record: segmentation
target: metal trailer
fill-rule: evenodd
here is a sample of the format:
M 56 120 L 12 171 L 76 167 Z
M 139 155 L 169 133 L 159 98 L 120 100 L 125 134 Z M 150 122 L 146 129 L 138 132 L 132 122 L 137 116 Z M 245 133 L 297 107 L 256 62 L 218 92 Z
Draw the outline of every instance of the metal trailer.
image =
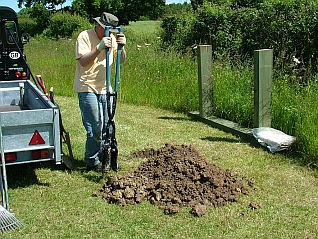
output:
M 53 160 L 56 164 L 60 164 L 63 160 L 61 137 L 60 114 L 58 106 L 52 103 L 45 94 L 40 91 L 38 84 L 35 80 L 26 61 L 26 57 L 23 51 L 24 44 L 28 43 L 28 33 L 21 34 L 17 14 L 13 9 L 4 6 L 0 6 L 0 118 L 2 135 L 0 135 L 3 145 L 4 157 L 6 161 L 0 164 L 8 165 L 28 163 Z M 30 76 L 32 76 L 34 83 L 30 81 Z
M 56 164 L 61 164 L 62 160 L 62 154 L 60 134 L 60 116 L 58 107 L 51 102 L 30 80 L 20 80 L 18 81 L 0 81 L 0 112 L 4 152 L 6 165 L 18 164 L 45 161 L 55 161 Z
M 47 93 L 41 76 L 36 81 L 32 74 L 23 51 L 24 44 L 28 42 L 28 34 L 21 34 L 19 26 L 18 17 L 15 11 L 8 7 L 0 6 L 0 154 L 0 189 L 1 195 L 0 202 L 3 206 L 0 207 L 0 212 L 2 216 L 0 230 L 5 230 L 13 225 L 23 225 L 17 220 L 4 220 L 3 214 L 7 217 L 12 215 L 10 213 L 6 167 L 9 165 L 17 165 L 37 162 L 52 161 L 56 164 L 61 164 L 62 162 L 71 169 L 73 168 L 73 160 L 70 143 L 69 135 L 63 127 L 59 108 Z M 68 143 L 68 147 L 71 158 L 63 156 L 61 137 Z M 32 76 L 34 84 L 30 81 L 30 76 Z M 38 87 L 39 83 L 44 93 Z

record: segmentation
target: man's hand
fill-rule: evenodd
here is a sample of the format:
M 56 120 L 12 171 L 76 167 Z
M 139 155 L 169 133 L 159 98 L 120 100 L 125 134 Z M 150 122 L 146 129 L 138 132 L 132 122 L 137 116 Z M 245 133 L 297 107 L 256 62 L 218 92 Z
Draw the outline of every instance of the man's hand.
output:
M 124 34 L 120 33 L 118 35 L 117 33 L 116 40 L 117 44 L 119 44 L 123 46 L 126 45 L 126 38 Z
M 100 52 L 101 51 L 106 48 L 110 48 L 112 46 L 111 41 L 111 37 L 103 37 L 101 41 L 97 46 L 97 48 Z

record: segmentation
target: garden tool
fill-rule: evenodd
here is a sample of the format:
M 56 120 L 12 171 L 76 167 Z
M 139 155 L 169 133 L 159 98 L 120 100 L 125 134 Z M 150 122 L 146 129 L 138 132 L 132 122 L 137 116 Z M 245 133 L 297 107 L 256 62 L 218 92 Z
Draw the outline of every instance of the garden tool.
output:
M 118 155 L 118 147 L 115 135 L 116 131 L 115 123 L 114 118 L 116 107 L 117 99 L 118 85 L 120 70 L 120 61 L 122 49 L 122 45 L 118 44 L 116 62 L 115 81 L 113 90 L 112 91 L 111 78 L 111 68 L 109 63 L 110 61 L 109 56 L 110 58 L 110 49 L 106 47 L 106 101 L 107 99 L 106 106 L 107 104 L 108 121 L 106 125 L 106 131 L 103 135 L 103 148 L 102 146 L 103 154 L 102 164 L 103 166 L 103 174 L 106 172 L 109 165 L 112 170 L 117 172 L 119 170 L 118 159 L 117 161 Z M 114 32 L 122 33 L 123 29 L 120 27 L 114 26 L 105 26 L 105 36 L 109 36 L 111 31 Z
M 0 140 L 1 160 L 0 181 L 1 200 L 2 204 L 1 206 L 0 204 L 0 233 L 4 231 L 10 230 L 23 225 L 18 219 L 16 219 L 14 215 L 10 213 L 9 199 L 8 192 L 8 188 L 6 171 L 6 167 L 4 151 L 3 139 L 2 128 L 1 113 L 0 116 Z

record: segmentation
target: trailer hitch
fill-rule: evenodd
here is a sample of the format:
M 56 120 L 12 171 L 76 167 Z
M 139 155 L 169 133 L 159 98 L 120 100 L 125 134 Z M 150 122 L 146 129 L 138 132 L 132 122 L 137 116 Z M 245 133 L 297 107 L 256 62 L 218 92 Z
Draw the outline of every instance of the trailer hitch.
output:
M 106 98 L 107 102 L 106 102 L 108 117 L 108 121 L 105 128 L 106 132 L 103 135 L 102 146 L 103 156 L 102 160 L 103 172 L 104 175 L 110 168 L 117 173 L 120 168 L 118 162 L 118 146 L 117 141 L 115 136 L 116 132 L 115 120 L 114 119 L 116 109 L 117 99 L 118 86 L 120 71 L 120 62 L 122 49 L 122 45 L 118 44 L 117 51 L 116 63 L 115 80 L 114 88 L 112 91 L 111 80 L 111 70 L 109 62 L 110 52 L 109 48 L 106 48 Z M 121 27 L 111 26 L 105 26 L 105 36 L 109 37 L 110 31 L 114 31 L 120 33 L 124 32 Z

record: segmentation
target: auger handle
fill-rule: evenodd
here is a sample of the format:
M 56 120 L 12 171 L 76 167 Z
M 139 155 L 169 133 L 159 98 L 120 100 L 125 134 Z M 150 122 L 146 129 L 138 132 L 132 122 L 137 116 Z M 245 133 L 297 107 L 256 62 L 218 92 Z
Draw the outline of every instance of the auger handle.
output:
M 110 58 L 109 60 L 110 54 L 110 49 L 108 48 L 106 48 L 106 90 L 107 92 L 111 92 L 111 88 L 110 73 L 111 73 L 110 70 Z M 113 27 L 109 26 L 106 26 L 105 29 L 105 37 L 109 37 L 110 35 L 110 29 Z
M 118 91 L 118 87 L 120 71 L 120 64 L 122 49 L 122 45 L 119 44 L 117 48 L 116 67 L 115 84 L 114 88 L 114 92 L 116 92 Z M 111 92 L 111 79 L 110 74 L 111 76 L 110 63 L 109 65 L 110 59 L 109 60 L 110 54 L 110 49 L 108 48 L 106 48 L 106 88 L 107 92 Z M 117 29 L 118 33 L 122 33 L 123 31 L 122 27 L 118 27 L 106 26 L 105 29 L 105 36 L 108 37 L 109 37 L 111 28 L 112 29 Z

